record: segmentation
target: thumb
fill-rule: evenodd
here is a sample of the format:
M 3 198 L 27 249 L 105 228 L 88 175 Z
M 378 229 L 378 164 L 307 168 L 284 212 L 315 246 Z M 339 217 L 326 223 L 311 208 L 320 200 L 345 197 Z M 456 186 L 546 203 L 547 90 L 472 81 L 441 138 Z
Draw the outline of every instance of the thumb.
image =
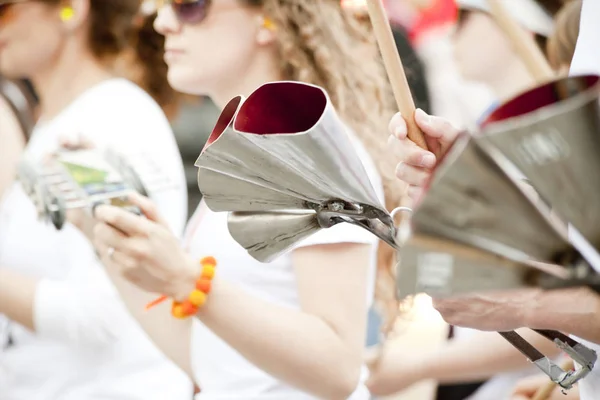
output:
M 163 226 L 168 228 L 168 225 L 164 219 L 161 216 L 154 202 L 150 199 L 136 192 L 134 192 L 128 195 L 128 199 L 132 205 L 138 206 L 142 213 L 146 218 Z

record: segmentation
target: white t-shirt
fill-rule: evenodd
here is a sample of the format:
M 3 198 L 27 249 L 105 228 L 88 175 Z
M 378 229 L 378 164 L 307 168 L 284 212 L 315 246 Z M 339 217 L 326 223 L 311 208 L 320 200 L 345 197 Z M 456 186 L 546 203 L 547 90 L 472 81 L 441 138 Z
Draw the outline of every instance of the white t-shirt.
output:
M 123 400 L 188 400 L 192 397 L 193 385 L 186 375 L 160 352 L 128 313 L 86 238 L 74 227 L 68 224 L 59 232 L 50 224 L 39 222 L 33 205 L 17 182 L 0 203 L 0 268 L 10 268 L 41 279 L 36 294 L 34 309 L 36 335 L 12 322 L 10 330 L 15 345 L 0 352 L 0 400 L 87 400 L 100 399 Z M 117 150 L 126 152 L 139 147 L 170 176 L 177 187 L 152 196 L 176 232 L 182 232 L 186 218 L 186 187 L 182 164 L 170 126 L 161 110 L 149 95 L 130 82 L 122 79 L 111 79 L 89 89 L 59 115 L 38 125 L 26 150 L 27 156 L 37 160 L 58 148 L 59 138 L 66 134 L 82 134 L 100 146 L 113 145 Z
M 227 225 L 227 213 L 215 213 L 209 210 L 205 203 L 201 202 L 190 222 L 186 235 L 185 242 L 189 244 L 189 251 L 192 256 L 198 258 L 209 255 L 215 256 L 219 263 L 219 276 L 239 285 L 252 294 L 272 302 L 295 309 L 300 309 L 295 275 L 290 254 L 285 254 L 269 264 L 260 263 L 249 256 L 245 250 L 230 236 Z M 253 365 L 201 323 L 195 322 L 192 340 L 192 356 L 195 379 L 202 391 L 196 400 L 230 400 L 234 399 L 255 400 L 314 400 L 312 396 L 289 386 L 264 372 Z M 367 296 L 371 304 L 373 296 L 377 245 L 378 241 L 375 236 L 361 228 L 347 224 L 340 224 L 326 230 L 321 231 L 302 242 L 301 246 L 328 243 L 364 243 L 373 245 L 372 258 Z M 383 201 L 383 191 L 381 179 L 373 162 L 360 142 L 355 140 L 357 152 L 363 163 L 379 198 Z M 367 371 L 365 366 L 359 386 L 350 400 L 368 400 L 370 396 L 364 382 L 367 377 Z

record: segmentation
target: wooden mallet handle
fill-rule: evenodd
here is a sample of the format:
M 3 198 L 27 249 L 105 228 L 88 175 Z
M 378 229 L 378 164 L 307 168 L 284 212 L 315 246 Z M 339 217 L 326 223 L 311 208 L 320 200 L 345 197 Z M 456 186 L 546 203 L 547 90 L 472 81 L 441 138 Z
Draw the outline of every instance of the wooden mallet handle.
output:
M 526 32 L 515 19 L 511 13 L 506 9 L 506 5 L 500 0 L 488 0 L 492 16 L 498 25 L 509 39 L 518 55 L 523 61 L 525 65 L 537 84 L 542 84 L 554 79 L 555 73 L 548 63 L 544 54 L 535 41 L 532 35 Z
M 368 11 L 374 31 L 388 76 L 391 83 L 393 92 L 398 108 L 400 112 L 407 122 L 408 134 L 408 138 L 420 147 L 427 150 L 428 148 L 424 135 L 415 122 L 414 118 L 415 106 L 402 63 L 395 42 L 389 21 L 386 15 L 383 0 L 367 0 Z

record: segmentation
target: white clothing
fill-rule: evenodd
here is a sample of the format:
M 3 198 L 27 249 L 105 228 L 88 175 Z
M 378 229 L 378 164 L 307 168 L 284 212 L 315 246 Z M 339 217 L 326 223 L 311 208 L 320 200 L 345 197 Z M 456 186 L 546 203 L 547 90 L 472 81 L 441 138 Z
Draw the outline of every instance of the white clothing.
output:
M 290 253 L 288 253 L 267 264 L 260 263 L 249 256 L 245 250 L 229 235 L 227 224 L 227 213 L 215 213 L 210 210 L 202 201 L 191 220 L 185 236 L 190 246 L 189 251 L 194 258 L 213 255 L 219 263 L 218 272 L 219 276 L 240 286 L 249 293 L 282 306 L 299 309 L 299 302 L 295 276 Z M 192 360 L 196 381 L 203 392 L 197 396 L 197 400 L 229 400 L 233 399 L 256 400 L 307 400 L 315 398 L 289 386 L 264 372 L 253 365 L 201 323 L 196 321 L 193 331 L 192 342 Z M 302 242 L 301 246 L 329 243 L 364 243 L 373 245 L 372 259 L 367 296 L 371 304 L 373 296 L 377 245 L 378 241 L 375 236 L 359 227 L 347 224 L 341 224 L 321 231 Z M 354 139 L 359 157 L 363 163 L 379 199 L 383 202 L 383 191 L 381 179 L 370 157 L 358 140 Z M 368 400 L 370 396 L 364 382 L 367 377 L 367 371 L 364 367 L 361 382 L 350 400 Z
M 570 75 L 574 75 L 595 74 L 600 75 L 600 54 L 598 42 L 598 38 L 600 38 L 600 1 L 596 0 L 583 0 L 580 22 L 579 34 L 573 59 L 570 68 Z
M 535 0 L 501 0 L 506 9 L 513 17 L 520 24 L 526 29 L 543 36 L 548 37 L 553 33 L 554 25 L 553 17 Z M 459 8 L 474 9 L 489 13 L 491 9 L 487 0 L 456 0 L 457 4 Z
M 89 400 L 100 399 L 123 400 L 189 400 L 193 392 L 192 382 L 153 345 L 142 330 L 129 314 L 86 238 L 73 226 L 68 224 L 59 232 L 50 224 L 37 221 L 35 208 L 17 182 L 7 194 L 0 205 L 0 267 L 12 269 L 39 278 L 34 307 L 35 335 L 12 322 L 11 335 L 15 344 L 0 353 L 0 400 Z M 125 152 L 137 148 L 147 151 L 148 157 L 168 174 L 178 187 L 151 196 L 176 232 L 182 232 L 186 217 L 186 186 L 178 150 L 168 122 L 161 110 L 148 94 L 125 79 L 111 79 L 88 90 L 54 119 L 38 124 L 26 149 L 26 156 L 34 160 L 39 160 L 59 147 L 59 138 L 66 134 L 81 134 L 99 147 L 113 145 L 117 150 Z
M 579 382 L 580 400 L 595 400 L 599 398 L 600 392 L 600 362 L 596 361 L 594 368 L 590 374 Z M 586 341 L 576 337 L 572 337 L 582 344 L 587 346 L 593 350 L 600 355 L 600 345 Z

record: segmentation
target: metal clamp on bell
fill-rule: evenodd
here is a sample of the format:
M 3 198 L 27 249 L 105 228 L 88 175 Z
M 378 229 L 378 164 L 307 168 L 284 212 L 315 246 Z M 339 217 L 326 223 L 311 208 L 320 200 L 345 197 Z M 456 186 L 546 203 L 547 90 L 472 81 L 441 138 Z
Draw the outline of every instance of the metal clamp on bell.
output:
M 600 286 L 600 205 L 600 159 L 596 156 L 600 150 L 600 78 L 596 76 L 582 76 L 561 79 L 542 85 L 520 95 L 501 106 L 484 122 L 482 131 L 473 135 L 466 133 L 458 137 L 432 175 L 427 192 L 416 207 L 408 227 L 412 234 L 402 244 L 397 279 L 398 296 L 403 297 L 422 292 L 438 297 L 451 296 L 464 293 L 535 287 L 549 289 L 577 286 L 588 286 L 597 290 Z M 594 351 L 558 332 L 538 331 L 566 352 L 582 368 L 568 372 L 561 369 L 514 332 L 500 333 L 556 382 L 567 389 L 590 372 L 598 358 Z
M 198 171 L 198 183 L 207 205 L 212 211 L 229 211 L 229 229 L 232 236 L 253 258 L 266 263 L 287 251 L 300 241 L 319 231 L 344 222 L 362 227 L 397 249 L 396 232 L 391 215 L 381 203 L 355 150 L 352 141 L 356 140 L 338 117 L 327 94 L 322 88 L 304 83 L 283 81 L 265 84 L 257 89 L 246 99 L 237 96 L 226 105 L 196 164 Z

